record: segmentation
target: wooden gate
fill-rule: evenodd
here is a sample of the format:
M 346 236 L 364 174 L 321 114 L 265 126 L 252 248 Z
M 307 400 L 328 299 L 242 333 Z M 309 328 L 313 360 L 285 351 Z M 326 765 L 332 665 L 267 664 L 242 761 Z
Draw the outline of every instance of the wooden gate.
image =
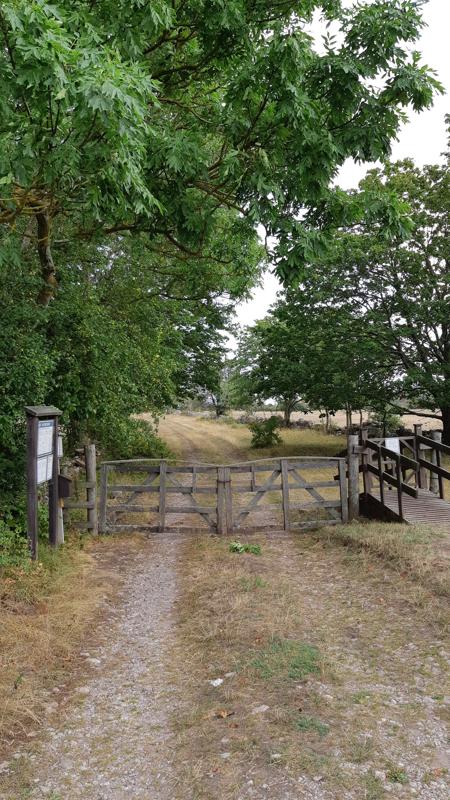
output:
M 99 532 L 141 531 L 152 533 L 167 531 L 206 532 L 221 534 L 233 534 L 267 530 L 276 531 L 299 530 L 346 522 L 348 518 L 346 468 L 345 458 L 304 458 L 269 459 L 225 465 L 171 461 L 140 460 L 104 462 L 101 466 Z

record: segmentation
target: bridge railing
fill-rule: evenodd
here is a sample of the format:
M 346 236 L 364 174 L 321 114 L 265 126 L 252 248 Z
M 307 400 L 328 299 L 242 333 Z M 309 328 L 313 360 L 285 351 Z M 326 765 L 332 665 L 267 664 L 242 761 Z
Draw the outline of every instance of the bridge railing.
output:
M 420 434 L 416 434 L 415 438 L 416 448 L 415 446 L 416 458 L 419 467 L 418 474 L 418 484 L 419 488 L 429 488 L 439 495 L 441 499 L 445 498 L 444 480 L 450 480 L 450 471 L 442 466 L 441 459 L 442 454 L 450 456 L 450 446 L 444 444 L 437 439 L 424 436 Z M 428 450 L 430 454 L 430 459 L 426 459 L 422 457 L 423 449 Z M 427 470 L 429 473 L 429 480 L 426 479 Z
M 360 449 L 361 455 L 364 490 L 365 496 L 373 494 L 372 483 L 372 475 L 378 480 L 379 494 L 382 505 L 386 507 L 386 489 L 397 488 L 398 516 L 403 520 L 403 494 L 418 498 L 420 490 L 427 490 L 443 499 L 447 498 L 443 481 L 450 480 L 450 471 L 442 465 L 442 455 L 450 457 L 450 447 L 441 443 L 439 434 L 424 436 L 421 432 L 421 426 L 416 426 L 415 436 L 395 437 L 395 441 L 398 451 L 386 446 L 385 442 L 392 443 L 392 438 L 369 439 L 363 435 L 363 445 Z M 405 455 L 405 449 L 412 455 Z
M 419 465 L 415 460 L 384 446 L 380 443 L 372 440 L 367 440 L 365 444 L 367 448 L 375 453 L 377 460 L 376 466 L 367 457 L 363 464 L 364 494 L 370 493 L 371 487 L 367 474 L 372 474 L 378 478 L 379 484 L 380 500 L 383 506 L 385 505 L 385 483 L 389 486 L 395 486 L 397 491 L 398 515 L 403 521 L 403 494 L 407 494 L 415 498 L 418 496 L 418 489 L 408 484 L 404 478 L 406 470 L 410 469 L 417 475 Z M 387 463 L 391 469 L 391 472 L 385 469 Z

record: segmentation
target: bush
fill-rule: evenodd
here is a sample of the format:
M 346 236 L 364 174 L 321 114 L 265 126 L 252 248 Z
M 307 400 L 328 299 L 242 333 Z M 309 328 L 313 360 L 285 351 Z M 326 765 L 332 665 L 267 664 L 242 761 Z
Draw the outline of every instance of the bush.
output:
M 113 426 L 99 432 L 98 439 L 107 452 L 108 456 L 114 459 L 153 458 L 161 458 L 170 455 L 167 446 L 155 433 L 150 423 L 143 420 L 128 419 L 118 422 Z
M 12 524 L 8 521 L 0 518 L 0 568 L 11 567 L 21 567 L 29 564 L 29 556 L 28 543 L 20 526 Z
M 276 429 L 280 427 L 281 421 L 279 417 L 276 416 L 272 416 L 264 420 L 257 420 L 248 425 L 252 434 L 251 443 L 251 448 L 261 448 L 270 447 L 280 443 L 282 440 Z

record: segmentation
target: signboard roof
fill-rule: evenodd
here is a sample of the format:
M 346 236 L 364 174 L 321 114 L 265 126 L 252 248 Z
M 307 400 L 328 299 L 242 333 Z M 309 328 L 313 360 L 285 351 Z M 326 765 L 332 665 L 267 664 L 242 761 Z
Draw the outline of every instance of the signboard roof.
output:
M 25 406 L 26 413 L 30 416 L 41 417 L 51 417 L 60 416 L 63 412 L 54 406 L 38 405 L 36 406 Z

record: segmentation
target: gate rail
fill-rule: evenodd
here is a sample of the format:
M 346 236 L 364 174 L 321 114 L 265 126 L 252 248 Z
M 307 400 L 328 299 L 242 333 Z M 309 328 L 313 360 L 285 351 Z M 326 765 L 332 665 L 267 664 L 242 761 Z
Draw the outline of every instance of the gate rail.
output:
M 129 531 L 143 531 L 149 533 L 168 531 L 206 531 L 221 534 L 262 530 L 301 530 L 348 521 L 348 502 L 345 458 L 295 457 L 265 459 L 226 465 L 147 459 L 105 462 L 101 465 L 99 527 L 101 533 Z M 130 514 L 148 515 L 149 519 L 144 522 L 137 520 L 135 524 L 122 519 Z M 185 518 L 194 515 L 199 519 L 199 526 L 185 527 Z M 264 502 L 269 493 L 282 493 L 278 503 Z M 120 481 L 121 474 L 127 474 L 138 480 L 143 473 L 145 479 L 138 482 Z M 156 505 L 141 501 L 144 495 L 156 496 Z M 334 473 L 326 481 L 320 471 L 328 469 Z M 251 517 L 264 514 L 264 520 L 255 524 Z M 322 495 L 331 493 L 333 487 L 339 496 L 330 498 Z M 178 525 L 167 519 L 171 514 L 177 517 Z M 281 524 L 272 519 L 276 513 L 282 518 Z M 171 501 L 172 496 L 175 500 L 181 498 L 177 504 Z M 310 473 L 308 477 L 303 475 L 304 470 Z

